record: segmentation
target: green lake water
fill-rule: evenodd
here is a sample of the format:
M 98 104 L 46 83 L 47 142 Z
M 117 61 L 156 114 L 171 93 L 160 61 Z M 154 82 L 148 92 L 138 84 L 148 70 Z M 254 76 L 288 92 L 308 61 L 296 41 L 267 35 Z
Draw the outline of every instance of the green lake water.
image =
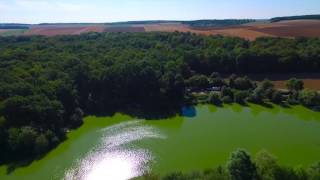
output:
M 0 180 L 16 180 L 77 179 L 102 179 L 118 180 L 136 177 L 148 171 L 160 174 L 176 171 L 182 171 L 201 170 L 225 164 L 231 152 L 239 148 L 247 149 L 253 155 L 264 148 L 276 156 L 281 164 L 293 166 L 307 166 L 320 160 L 320 114 L 299 106 L 288 108 L 277 107 L 270 108 L 254 105 L 247 107 L 236 105 L 227 105 L 222 108 L 206 105 L 201 105 L 194 108 L 185 108 L 183 112 L 186 116 L 178 116 L 170 119 L 149 121 L 135 119 L 118 113 L 113 117 L 87 117 L 84 124 L 80 128 L 69 133 L 67 140 L 40 160 L 34 162 L 28 166 L 19 168 L 8 174 L 6 166 L 0 167 Z

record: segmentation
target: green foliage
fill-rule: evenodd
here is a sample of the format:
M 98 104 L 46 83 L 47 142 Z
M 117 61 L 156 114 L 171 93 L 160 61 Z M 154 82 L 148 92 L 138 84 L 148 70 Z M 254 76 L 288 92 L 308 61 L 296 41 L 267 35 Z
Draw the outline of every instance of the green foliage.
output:
M 277 174 L 280 168 L 275 157 L 268 152 L 264 150 L 257 153 L 255 160 L 255 163 L 257 168 L 258 176 L 259 174 L 259 179 L 264 180 L 272 180 L 276 179 Z
M 209 82 L 208 78 L 204 75 L 195 75 L 188 79 L 186 84 L 190 87 L 197 88 L 208 88 L 209 86 Z
M 255 164 L 253 163 L 249 154 L 244 150 L 238 150 L 232 153 L 228 163 L 227 162 L 227 167 L 230 174 L 232 180 L 252 180 L 257 178 L 257 173 Z
M 222 97 L 222 102 L 224 103 L 229 104 L 233 103 L 233 99 L 229 96 L 226 96 Z
M 232 100 L 234 96 L 234 94 L 231 88 L 227 87 L 224 86 L 221 91 L 221 97 L 223 97 L 227 96 L 231 98 Z
M 272 96 L 271 101 L 276 104 L 278 104 L 282 103 L 283 99 L 283 97 L 280 91 L 274 91 L 272 94 Z
M 248 99 L 248 92 L 246 91 L 240 91 L 236 90 L 234 93 L 234 102 L 241 104 L 245 104 L 246 102 L 247 97 Z
M 227 74 L 234 73 L 257 73 L 319 72 L 320 68 L 319 56 L 320 52 L 320 40 L 316 38 L 312 39 L 295 39 L 261 38 L 251 42 L 238 38 L 215 36 L 200 36 L 189 33 L 91 33 L 74 36 L 43 37 L 37 36 L 0 37 L 0 117 L 5 118 L 0 121 L 0 142 L 4 147 L 0 149 L 7 155 L 0 157 L 0 161 L 9 161 L 14 158 L 22 159 L 27 158 L 55 147 L 65 137 L 66 129 L 81 126 L 83 114 L 111 114 L 118 111 L 139 115 L 167 112 L 174 114 L 179 107 L 185 103 L 186 91 L 186 86 L 191 89 L 205 90 L 209 87 L 216 86 L 223 86 L 219 99 L 227 104 L 235 100 L 239 103 L 245 102 L 249 94 L 253 94 L 251 98 L 258 101 L 266 97 L 270 99 L 273 94 L 272 87 L 269 82 L 264 82 L 260 89 L 256 91 L 256 84 L 246 77 L 233 76 L 226 82 L 220 77 L 219 73 Z M 297 103 L 302 102 L 306 105 L 315 105 L 316 99 L 313 93 L 299 92 L 292 92 L 288 101 Z M 293 91 L 300 91 L 302 87 L 301 82 L 295 80 L 288 83 Z M 34 134 L 42 138 L 36 141 L 40 145 L 35 146 Z M 215 94 L 211 102 L 219 102 Z M 208 95 L 204 95 L 202 100 L 207 101 Z M 25 153 L 19 152 L 26 148 Z
M 310 178 L 308 179 L 312 180 L 315 180 L 320 179 L 320 162 L 317 162 L 308 169 L 308 173 Z
M 211 103 L 215 105 L 221 105 L 222 101 L 221 102 L 219 94 L 215 93 L 210 93 L 209 98 L 209 103 Z
M 33 154 L 35 140 L 36 140 L 38 134 L 37 133 L 32 127 L 24 126 L 26 127 L 18 128 L 13 128 L 9 129 L 8 134 L 8 141 L 9 147 L 11 151 L 17 153 L 17 156 L 24 156 L 29 155 L 29 156 Z
M 255 88 L 255 84 L 247 77 L 239 77 L 235 79 L 232 86 L 230 87 L 232 87 L 239 90 L 246 90 L 253 89 Z
M 304 90 L 299 93 L 299 99 L 301 103 L 302 104 L 309 107 L 316 106 L 320 106 L 320 94 L 316 91 L 308 90 Z
M 43 135 L 38 136 L 35 141 L 35 145 L 34 150 L 36 154 L 41 154 L 47 151 L 49 147 L 49 142 L 46 137 L 46 136 L 42 134 Z
M 179 172 L 173 172 L 161 177 L 162 176 L 151 174 L 147 174 L 137 179 L 154 180 L 318 180 L 320 176 L 320 164 L 319 162 L 313 165 L 309 168 L 304 168 L 300 167 L 296 168 L 288 167 L 279 165 L 276 158 L 271 154 L 264 150 L 258 152 L 256 156 L 254 161 L 252 161 L 250 155 L 244 150 L 237 150 L 231 154 L 231 156 L 229 160 L 225 166 L 219 166 L 215 168 L 207 169 L 202 172 L 197 172 L 197 171 L 185 173 Z
M 313 19 L 318 20 L 320 19 L 320 15 L 304 15 L 302 16 L 294 16 L 280 17 L 276 17 L 271 19 L 271 22 L 277 22 L 287 20 L 303 20 L 307 19 L 308 20 Z
M 253 103 L 257 103 L 258 104 L 263 103 L 265 97 L 264 96 L 264 92 L 265 90 L 259 87 L 260 88 L 256 88 L 249 96 L 248 101 Z
M 287 88 L 292 91 L 298 91 L 303 90 L 304 86 L 304 84 L 302 80 L 299 80 L 295 78 L 291 78 L 293 79 L 288 80 L 286 83 Z
M 181 23 L 189 25 L 193 27 L 218 27 L 231 26 L 244 24 L 252 22 L 256 21 L 255 20 L 247 19 L 228 19 L 224 20 L 204 20 L 188 21 L 184 21 Z

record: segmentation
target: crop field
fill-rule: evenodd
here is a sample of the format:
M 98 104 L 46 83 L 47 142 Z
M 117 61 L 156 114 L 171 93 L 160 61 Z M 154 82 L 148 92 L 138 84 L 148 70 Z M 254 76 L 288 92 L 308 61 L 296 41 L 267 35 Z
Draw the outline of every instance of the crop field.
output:
M 47 36 L 66 35 L 78 35 L 82 33 L 95 32 L 104 32 L 104 26 L 62 26 L 57 25 L 58 26 L 38 26 L 31 28 L 27 33 L 26 31 L 25 35 L 40 35 Z
M 275 23 L 272 23 L 260 25 L 255 25 L 251 26 L 251 30 L 275 36 L 284 37 L 297 37 L 301 36 L 308 37 L 320 37 L 320 20 L 293 20 L 291 21 L 283 21 Z
M 143 27 L 136 26 L 138 27 L 132 26 L 109 26 L 111 27 L 106 27 L 104 31 L 109 32 L 145 32 L 145 28 Z
M 21 35 L 28 31 L 28 29 L 0 29 L 0 36 L 16 36 Z
M 174 31 L 183 32 L 189 32 L 202 35 L 218 35 L 238 37 L 250 40 L 254 40 L 259 37 L 283 37 L 287 38 L 300 37 L 320 37 L 320 20 L 292 20 L 290 21 L 282 21 L 274 23 L 271 23 L 267 21 L 261 21 L 240 25 L 220 27 L 203 27 L 199 28 L 180 23 L 166 23 L 144 24 L 137 24 L 121 25 L 113 24 L 109 25 L 99 24 L 58 24 L 38 25 L 34 25 L 28 30 L 0 30 L 0 36 L 17 35 L 42 35 L 46 36 L 65 35 L 77 35 L 82 33 L 95 32 L 176 32 Z
M 192 28 L 186 25 L 180 24 L 179 23 L 173 24 L 165 24 L 147 25 L 143 25 L 147 32 L 159 31 L 162 32 L 172 32 L 176 31 L 183 32 L 190 32 L 198 34 L 207 35 L 220 35 L 238 37 L 244 38 L 250 40 L 254 40 L 259 37 L 301 37 L 299 36 L 308 37 L 320 37 L 320 20 L 295 20 L 293 21 L 282 21 L 275 23 L 254 23 L 243 25 L 228 27 L 201 28 Z

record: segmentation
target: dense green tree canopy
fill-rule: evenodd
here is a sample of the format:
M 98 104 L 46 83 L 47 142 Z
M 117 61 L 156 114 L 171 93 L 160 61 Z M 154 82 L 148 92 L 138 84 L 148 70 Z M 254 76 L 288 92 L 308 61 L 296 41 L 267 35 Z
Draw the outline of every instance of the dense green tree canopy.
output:
M 189 33 L 176 33 L 91 33 L 74 36 L 43 37 L 37 36 L 0 37 L 0 146 L 0 160 L 9 161 L 18 154 L 29 157 L 43 153 L 52 148 L 65 138 L 65 134 L 69 128 L 75 128 L 82 124 L 82 116 L 86 114 L 111 114 L 117 111 L 127 112 L 135 115 L 148 114 L 161 111 L 172 112 L 184 103 L 186 87 L 191 87 L 203 89 L 214 86 L 223 87 L 219 98 L 224 102 L 236 101 L 242 103 L 247 99 L 249 94 L 256 88 L 256 84 L 245 77 L 232 76 L 228 82 L 221 78 L 219 74 L 275 72 L 279 73 L 298 72 L 320 72 L 320 39 L 314 38 L 306 39 L 302 38 L 298 39 L 262 38 L 252 42 L 238 38 L 215 36 L 200 36 Z M 308 105 L 318 101 L 318 94 L 304 92 L 292 95 L 292 100 L 301 101 Z M 262 98 L 267 95 L 273 97 L 273 92 L 268 92 L 256 92 L 256 98 Z M 290 83 L 290 88 L 300 91 L 302 86 Z M 214 103 L 219 102 L 218 96 L 214 95 L 210 98 Z M 20 153 L 24 148 L 29 148 L 24 153 Z M 266 82 L 265 86 L 270 87 Z

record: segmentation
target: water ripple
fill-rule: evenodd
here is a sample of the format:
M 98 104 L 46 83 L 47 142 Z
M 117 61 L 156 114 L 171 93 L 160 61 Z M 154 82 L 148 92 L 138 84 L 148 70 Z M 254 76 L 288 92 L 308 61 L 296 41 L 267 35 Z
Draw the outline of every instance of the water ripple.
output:
M 107 180 L 127 180 L 141 175 L 145 172 L 149 170 L 148 163 L 152 161 L 153 157 L 150 151 L 136 147 L 132 147 L 125 146 L 131 143 L 146 139 L 162 139 L 166 138 L 159 130 L 153 127 L 145 125 L 142 120 L 135 120 L 133 121 L 125 122 L 105 128 L 101 130 L 102 136 L 100 144 L 92 149 L 85 158 L 78 161 L 71 169 L 66 172 L 65 177 L 66 180 L 101 180 L 99 179 Z

